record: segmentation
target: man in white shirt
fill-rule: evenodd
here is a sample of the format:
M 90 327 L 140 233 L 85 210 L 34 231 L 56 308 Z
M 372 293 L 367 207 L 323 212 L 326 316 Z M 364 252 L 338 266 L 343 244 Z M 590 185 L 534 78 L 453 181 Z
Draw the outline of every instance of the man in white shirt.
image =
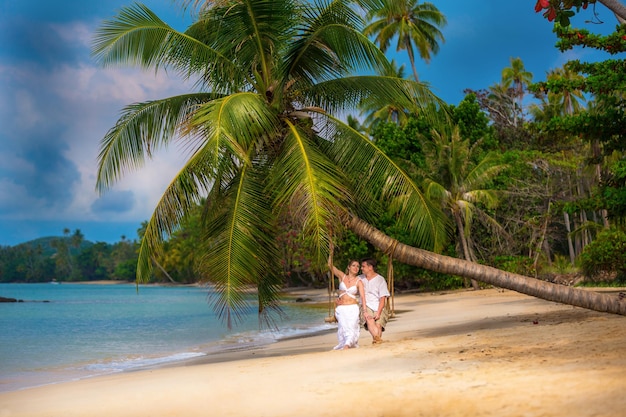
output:
M 373 344 L 382 343 L 382 333 L 389 318 L 387 309 L 385 307 L 386 301 L 390 294 L 385 279 L 375 271 L 376 265 L 376 261 L 371 258 L 366 258 L 361 261 L 361 270 L 362 274 L 358 276 L 363 282 L 365 291 L 366 307 L 364 314 L 365 323 L 364 327 L 369 331 L 373 338 Z

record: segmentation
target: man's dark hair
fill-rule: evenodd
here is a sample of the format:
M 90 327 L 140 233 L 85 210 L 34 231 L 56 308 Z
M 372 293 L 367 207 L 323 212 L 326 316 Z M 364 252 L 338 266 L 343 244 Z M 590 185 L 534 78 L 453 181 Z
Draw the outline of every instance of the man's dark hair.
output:
M 361 263 L 365 263 L 369 265 L 375 270 L 377 265 L 377 263 L 375 259 L 371 258 L 363 258 L 361 261 Z

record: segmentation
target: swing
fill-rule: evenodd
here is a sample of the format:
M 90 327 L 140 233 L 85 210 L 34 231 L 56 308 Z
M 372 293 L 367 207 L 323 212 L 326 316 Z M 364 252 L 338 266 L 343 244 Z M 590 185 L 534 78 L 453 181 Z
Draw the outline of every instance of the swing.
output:
M 387 283 L 390 294 L 385 307 L 388 310 L 390 319 L 395 317 L 395 292 L 394 285 L 393 262 L 393 257 L 398 241 L 394 240 L 390 247 L 386 252 L 388 256 L 387 275 Z M 325 319 L 325 323 L 336 323 L 337 321 L 334 313 L 335 305 L 331 296 L 335 293 L 334 278 L 334 274 L 331 268 L 329 266 L 329 276 L 330 276 L 328 289 L 329 299 L 329 310 L 328 315 Z M 333 266 L 333 244 L 331 239 L 330 246 L 329 264 Z
M 335 304 L 332 299 L 332 295 L 334 292 L 334 277 L 331 272 L 331 276 L 329 288 L 329 311 L 328 315 L 325 319 L 326 324 L 327 323 L 335 323 L 338 321 L 337 320 L 334 313 L 334 306 Z
M 394 298 L 395 294 L 394 285 L 393 262 L 393 255 L 395 251 L 398 241 L 394 240 L 390 247 L 387 251 L 388 258 L 387 273 L 388 289 L 390 293 L 390 297 L 387 301 L 385 308 L 388 310 L 390 319 L 391 318 L 395 317 L 395 309 Z
M 329 283 L 328 291 L 329 299 L 329 310 L 328 315 L 325 319 L 325 323 L 337 323 L 337 320 L 334 313 L 335 304 L 333 301 L 332 296 L 335 292 L 334 283 L 334 274 L 331 265 L 333 265 L 333 251 L 334 249 L 332 240 L 331 239 L 329 250 L 330 254 L 329 255 L 329 278 L 330 276 Z

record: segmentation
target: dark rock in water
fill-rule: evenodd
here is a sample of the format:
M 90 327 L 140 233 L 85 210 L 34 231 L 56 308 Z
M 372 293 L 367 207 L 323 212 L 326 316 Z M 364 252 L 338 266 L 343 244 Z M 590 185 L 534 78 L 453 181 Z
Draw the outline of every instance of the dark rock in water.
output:
M 26 301 L 25 300 L 5 297 L 0 296 L 0 303 L 10 303 L 12 302 L 23 303 Z M 50 301 L 48 300 L 26 300 L 28 302 L 37 302 L 50 303 Z

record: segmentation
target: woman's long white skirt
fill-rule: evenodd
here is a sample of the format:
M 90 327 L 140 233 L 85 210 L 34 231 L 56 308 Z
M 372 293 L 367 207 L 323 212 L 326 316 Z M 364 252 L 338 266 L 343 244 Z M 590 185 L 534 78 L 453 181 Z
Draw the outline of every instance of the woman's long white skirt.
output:
M 338 343 L 334 348 L 335 350 L 342 349 L 346 347 L 353 348 L 358 347 L 358 343 L 360 332 L 360 309 L 358 304 L 349 304 L 345 305 L 340 305 L 335 308 L 335 314 L 338 324 Z

